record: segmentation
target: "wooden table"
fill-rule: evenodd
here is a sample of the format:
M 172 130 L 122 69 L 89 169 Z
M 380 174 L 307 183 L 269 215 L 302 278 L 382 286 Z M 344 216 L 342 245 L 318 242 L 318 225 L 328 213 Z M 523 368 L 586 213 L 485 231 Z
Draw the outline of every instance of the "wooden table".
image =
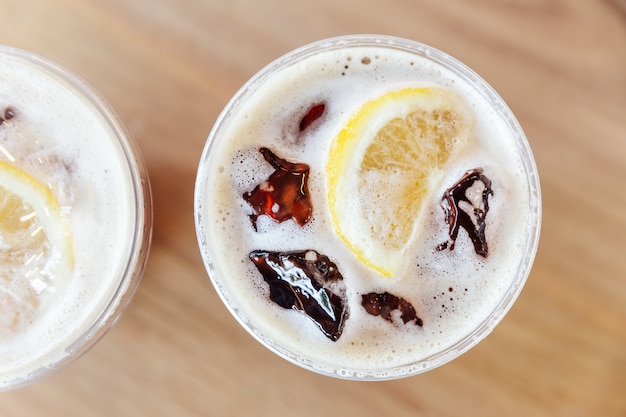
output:
M 134 134 L 145 157 L 154 192 L 154 238 L 146 273 L 134 300 L 117 325 L 100 343 L 65 371 L 33 386 L 0 394 L 0 416 L 249 416 L 316 415 L 383 416 L 626 416 L 626 3 L 622 0 L 385 0 L 318 1 L 254 0 L 2 0 L 0 42 L 42 53 L 75 70 L 102 92 Z M 366 32 L 391 34 L 415 39 L 449 52 L 477 71 L 501 93 L 518 117 L 533 147 L 542 179 L 544 202 L 543 232 L 535 267 L 517 303 L 492 335 L 460 359 L 423 375 L 397 381 L 361 383 L 330 379 L 300 369 L 276 357 L 253 340 L 226 311 L 209 282 L 198 252 L 193 221 L 193 188 L 198 160 L 209 130 L 226 101 L 253 73 L 283 53 L 310 41 L 341 34 Z

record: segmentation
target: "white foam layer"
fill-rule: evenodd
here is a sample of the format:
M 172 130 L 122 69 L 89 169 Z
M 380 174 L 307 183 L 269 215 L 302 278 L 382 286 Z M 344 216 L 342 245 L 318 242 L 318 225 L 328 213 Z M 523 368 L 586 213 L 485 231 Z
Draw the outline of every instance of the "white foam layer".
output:
M 137 214 L 131 171 L 115 131 L 94 105 L 79 94 L 74 87 L 56 75 L 55 71 L 44 70 L 32 61 L 0 51 L 0 113 L 10 106 L 16 115 L 0 126 L 1 159 L 12 163 L 49 186 L 59 201 L 64 215 L 69 222 L 72 235 L 75 261 L 72 276 L 57 276 L 41 295 L 41 304 L 36 310 L 33 323 L 20 329 L 20 334 L 5 335 L 0 342 L 0 389 L 8 382 L 23 379 L 66 358 L 74 348 L 73 344 L 79 340 L 101 315 L 117 290 L 129 259 Z
M 531 228 L 529 210 L 529 188 L 514 132 L 485 99 L 461 78 L 427 59 L 397 50 L 372 47 L 359 47 L 343 50 L 318 52 L 272 76 L 227 118 L 207 157 L 200 165 L 199 212 L 204 221 L 200 229 L 200 241 L 206 240 L 205 253 L 212 278 L 242 322 L 252 328 L 256 337 L 267 341 L 277 351 L 287 350 L 289 358 L 332 373 L 339 368 L 357 370 L 388 369 L 416 363 L 451 347 L 477 329 L 512 290 Z M 475 142 L 456 158 L 430 197 L 422 219 L 423 227 L 407 259 L 405 270 L 396 279 L 387 280 L 362 265 L 333 231 L 328 210 L 324 172 L 330 143 L 348 120 L 366 101 L 403 86 L 437 85 L 454 91 L 466 100 L 475 115 Z M 273 304 L 268 298 L 269 290 L 258 270 L 248 259 L 249 252 L 256 249 L 280 251 L 314 249 L 336 262 L 348 288 L 350 315 L 340 339 L 333 343 L 306 317 Z M 254 231 L 248 218 L 251 210 L 241 196 L 252 189 L 273 171 L 257 151 L 262 146 L 271 148 L 280 158 L 308 164 L 311 169 L 309 188 L 313 205 L 313 219 L 302 228 L 291 221 L 278 224 L 265 216 L 258 218 L 258 232 Z M 469 169 L 482 167 L 494 184 L 486 230 L 490 253 L 487 260 L 477 256 L 466 233 L 461 231 L 454 251 L 437 251 L 437 246 L 449 238 L 439 202 L 445 189 L 453 184 Z M 424 323 L 423 327 L 395 325 L 367 314 L 361 306 L 361 293 L 387 291 L 411 301 Z M 309 107 L 320 102 L 326 103 L 326 113 L 303 133 L 298 132 L 298 123 Z

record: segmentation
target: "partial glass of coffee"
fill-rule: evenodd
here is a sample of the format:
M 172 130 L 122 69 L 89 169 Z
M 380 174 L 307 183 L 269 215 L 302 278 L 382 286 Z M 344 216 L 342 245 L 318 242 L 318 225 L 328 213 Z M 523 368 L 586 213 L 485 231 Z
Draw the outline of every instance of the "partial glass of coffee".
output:
M 66 69 L 41 56 L 11 47 L 0 47 L 0 308 L 0 391 L 32 383 L 61 369 L 87 351 L 115 322 L 132 297 L 142 275 L 149 249 L 152 226 L 151 196 L 147 174 L 137 148 L 110 108 L 90 86 Z

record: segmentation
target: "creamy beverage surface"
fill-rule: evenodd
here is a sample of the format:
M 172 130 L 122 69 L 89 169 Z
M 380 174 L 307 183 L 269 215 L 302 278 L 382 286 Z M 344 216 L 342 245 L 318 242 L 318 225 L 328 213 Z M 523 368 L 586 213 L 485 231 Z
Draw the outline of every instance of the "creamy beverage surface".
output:
M 51 198 L 59 204 L 45 209 L 59 213 L 50 223 L 51 229 L 62 230 L 57 248 L 46 254 L 50 259 L 33 268 L 23 265 L 11 265 L 12 254 L 3 247 L 0 283 L 0 306 L 3 316 L 0 322 L 0 390 L 6 384 L 28 379 L 42 368 L 53 367 L 84 345 L 83 335 L 98 336 L 96 322 L 107 318 L 102 316 L 117 291 L 122 295 L 126 290 L 122 280 L 133 257 L 131 253 L 138 214 L 131 166 L 126 159 L 127 150 L 117 141 L 118 134 L 96 106 L 72 84 L 35 58 L 24 59 L 23 55 L 1 50 L 0 55 L 0 112 L 3 116 L 0 126 L 0 160 L 3 169 L 21 182 L 34 184 L 32 194 L 44 194 L 48 188 Z M 54 239 L 51 230 L 47 229 L 48 239 Z
M 506 297 L 518 291 L 520 263 L 527 262 L 528 238 L 537 226 L 536 201 L 532 201 L 527 163 L 520 154 L 519 138 L 498 110 L 469 81 L 427 57 L 403 50 L 370 44 L 316 51 L 305 58 L 270 73 L 263 82 L 249 85 L 250 93 L 220 121 L 220 131 L 210 142 L 199 167 L 196 203 L 199 237 L 208 272 L 231 310 L 253 335 L 292 361 L 321 372 L 350 378 L 375 375 L 383 378 L 416 373 L 439 362 L 427 363 L 428 359 L 450 348 L 467 349 L 456 345 L 490 319 Z M 431 187 L 424 196 L 409 243 L 399 252 L 397 267 L 386 276 L 371 266 L 366 255 L 359 256 L 337 233 L 329 206 L 329 159 L 334 143 L 363 107 L 390 92 L 411 89 L 435 89 L 460 98 L 471 130 L 443 169 L 434 169 L 429 178 Z M 342 332 L 332 340 L 305 313 L 276 304 L 270 297 L 270 286 L 252 259 L 258 251 L 301 253 L 304 258 L 326 256 L 342 276 L 345 289 L 346 308 Z M 259 184 L 261 191 L 273 185 L 266 182 L 275 170 L 261 150 L 267 147 L 277 158 L 309 166 L 308 189 L 312 210 L 307 222 L 298 222 L 295 218 L 279 221 L 266 214 L 256 215 L 247 199 Z M 441 197 L 470 170 L 479 169 L 491 184 L 484 224 L 488 256 L 479 256 L 466 230 L 461 228 L 452 248 Z M 364 195 L 349 187 L 355 196 L 346 199 L 347 218 L 358 228 L 361 217 L 378 206 L 391 204 L 370 187 Z M 363 299 L 368 294 L 390 294 L 412 305 L 416 318 L 395 304 L 388 319 L 367 311 Z M 376 116 L 385 121 L 394 117 L 393 104 Z M 356 201 L 367 209 L 360 214 L 350 205 Z M 378 239 L 366 237 L 365 244 Z

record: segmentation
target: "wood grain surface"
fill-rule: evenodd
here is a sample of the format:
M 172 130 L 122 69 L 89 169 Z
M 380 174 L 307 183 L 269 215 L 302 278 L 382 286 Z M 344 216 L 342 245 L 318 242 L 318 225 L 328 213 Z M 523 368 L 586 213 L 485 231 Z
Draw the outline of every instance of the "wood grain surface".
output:
M 44 54 L 79 73 L 111 103 L 137 140 L 145 158 L 154 191 L 154 236 L 148 267 L 135 298 L 116 326 L 90 351 L 64 371 L 37 384 L 0 395 L 0 416 L 305 416 L 336 415 L 359 416 L 626 416 L 626 1 L 620 0 L 359 0 L 303 2 L 282 0 L 1 0 L 0 42 Z M 255 342 L 228 314 L 209 282 L 198 252 L 193 221 L 193 189 L 197 165 L 208 132 L 228 98 L 256 71 L 285 52 L 316 39 L 348 33 L 383 33 L 415 39 L 445 51 L 465 62 L 496 88 L 517 115 L 534 150 L 542 182 L 544 209 L 542 237 L 534 268 L 517 303 L 495 331 L 480 344 L 459 359 L 425 374 L 397 381 L 362 383 L 330 379 L 301 369 L 282 360 Z

